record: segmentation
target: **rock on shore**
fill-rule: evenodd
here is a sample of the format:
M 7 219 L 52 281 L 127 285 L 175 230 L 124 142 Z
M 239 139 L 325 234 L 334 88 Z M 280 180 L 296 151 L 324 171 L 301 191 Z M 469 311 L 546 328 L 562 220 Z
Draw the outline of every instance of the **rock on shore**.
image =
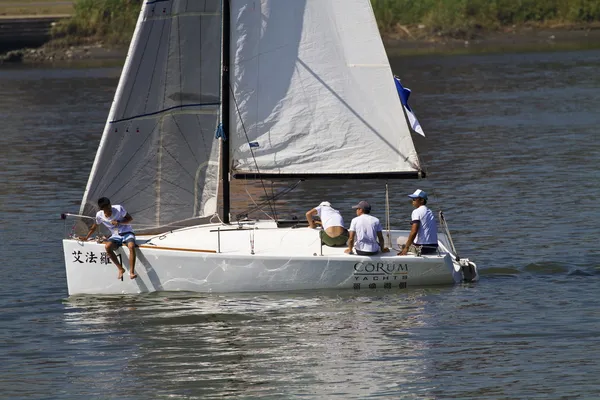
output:
M 76 46 L 71 46 L 63 48 L 48 46 L 44 46 L 34 49 L 29 48 L 11 51 L 0 56 L 0 63 L 25 63 L 32 64 L 54 62 L 82 60 L 91 59 L 96 60 L 107 59 L 124 59 L 126 54 L 126 49 L 105 48 L 100 42 L 99 44 Z

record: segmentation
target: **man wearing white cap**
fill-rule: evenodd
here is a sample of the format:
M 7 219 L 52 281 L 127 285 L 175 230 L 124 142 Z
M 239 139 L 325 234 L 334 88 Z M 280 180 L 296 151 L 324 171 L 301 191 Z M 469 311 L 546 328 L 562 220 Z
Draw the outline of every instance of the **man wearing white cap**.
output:
M 316 207 L 306 212 L 306 217 L 310 228 L 316 228 L 317 222 L 312 218 L 319 215 L 321 224 L 323 229 L 320 233 L 321 242 L 326 245 L 332 247 L 341 246 L 345 246 L 348 240 L 348 232 L 344 227 L 344 221 L 339 211 L 333 208 L 329 202 L 326 201 L 322 202 Z
M 436 219 L 430 209 L 426 205 L 428 196 L 426 192 L 422 191 L 421 189 L 417 189 L 413 194 L 407 196 L 411 198 L 412 205 L 415 207 L 411 215 L 411 231 L 404 247 L 397 255 L 406 255 L 413 244 L 421 249 L 421 254 L 433 254 L 437 253 L 438 244 Z

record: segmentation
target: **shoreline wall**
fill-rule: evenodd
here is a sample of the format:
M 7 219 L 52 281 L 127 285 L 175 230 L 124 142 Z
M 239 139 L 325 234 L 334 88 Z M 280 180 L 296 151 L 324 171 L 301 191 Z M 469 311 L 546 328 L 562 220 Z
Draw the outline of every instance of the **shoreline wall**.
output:
M 42 16 L 20 17 L 4 17 L 0 18 L 0 53 L 32 47 L 33 48 L 40 47 L 49 41 L 51 28 L 56 22 L 70 16 L 64 15 L 58 15 L 54 16 Z

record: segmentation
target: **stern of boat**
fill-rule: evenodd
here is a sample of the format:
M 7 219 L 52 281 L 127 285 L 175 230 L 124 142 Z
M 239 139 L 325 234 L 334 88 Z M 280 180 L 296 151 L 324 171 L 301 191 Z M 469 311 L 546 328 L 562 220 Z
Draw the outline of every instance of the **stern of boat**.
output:
M 476 263 L 466 258 L 461 258 L 455 248 L 452 239 L 447 222 L 442 211 L 439 212 L 440 231 L 438 234 L 438 244 L 441 250 L 448 253 L 450 255 L 453 266 L 453 274 L 456 282 L 476 282 L 479 278 L 478 269 Z

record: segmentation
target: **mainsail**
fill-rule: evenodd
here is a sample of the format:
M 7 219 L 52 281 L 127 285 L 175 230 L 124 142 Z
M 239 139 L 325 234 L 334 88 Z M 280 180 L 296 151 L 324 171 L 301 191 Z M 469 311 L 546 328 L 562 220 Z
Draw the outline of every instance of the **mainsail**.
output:
M 295 176 L 348 176 L 417 177 L 420 171 L 418 159 L 393 81 L 393 77 L 369 0 L 231 0 L 231 48 L 233 97 L 230 105 L 232 166 L 234 176 L 256 176 L 259 172 L 262 177 Z
M 84 196 L 81 212 L 89 214 L 96 206 L 96 198 L 107 195 L 114 203 L 124 204 L 127 210 L 135 216 L 136 226 L 157 227 L 180 221 L 215 214 L 217 205 L 218 143 L 214 135 L 220 120 L 222 0 L 188 1 L 148 1 L 143 5 L 129 52 Z

